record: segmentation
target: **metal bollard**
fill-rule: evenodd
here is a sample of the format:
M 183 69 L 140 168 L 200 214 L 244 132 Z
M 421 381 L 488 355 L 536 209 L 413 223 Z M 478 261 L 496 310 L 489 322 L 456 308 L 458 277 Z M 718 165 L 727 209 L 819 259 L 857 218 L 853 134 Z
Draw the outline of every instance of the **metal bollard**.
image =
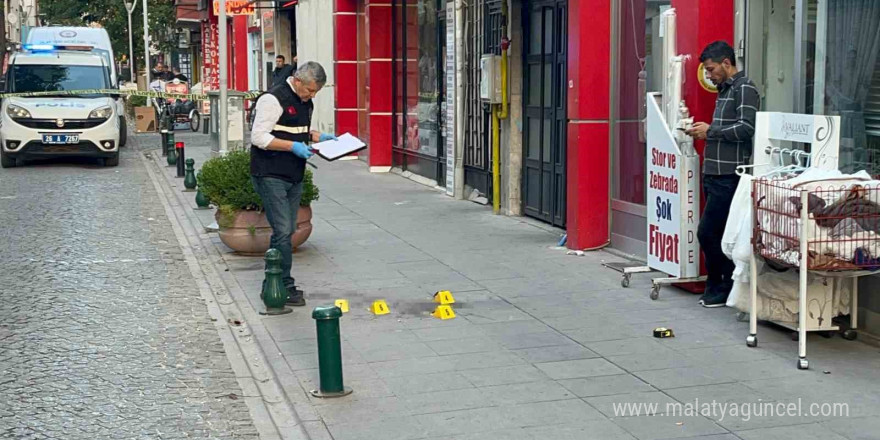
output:
M 344 386 L 343 377 L 341 346 L 341 339 L 339 327 L 339 319 L 343 314 L 342 310 L 336 306 L 315 307 L 311 317 L 316 320 L 316 327 L 318 350 L 320 389 L 309 391 L 314 397 L 325 398 L 341 397 L 352 393 L 352 389 Z
M 185 176 L 185 146 L 184 142 L 176 142 L 175 146 L 177 157 L 176 163 L 177 169 L 176 168 L 177 173 L 176 177 L 180 178 Z
M 163 157 L 167 156 L 167 135 L 168 131 L 165 129 L 161 129 L 160 131 L 161 143 L 160 148 L 161 146 L 161 152 Z
M 167 140 L 166 145 L 167 150 L 168 148 L 167 157 L 167 162 L 168 166 L 174 166 L 177 162 L 177 158 L 175 148 L 174 133 L 172 131 L 167 134 L 166 139 Z
M 185 160 L 186 169 L 186 173 L 184 181 L 185 192 L 194 192 L 197 185 L 194 169 L 194 159 L 190 158 Z
M 196 195 L 195 200 L 197 207 L 196 209 L 202 210 L 210 208 L 210 204 L 209 200 L 205 197 L 199 188 Z
M 202 123 L 203 125 L 203 134 L 209 134 L 210 115 L 203 117 Z
M 261 293 L 261 297 L 267 310 L 258 312 L 265 315 L 278 315 L 291 313 L 292 309 L 285 306 L 288 297 L 288 293 L 283 283 L 281 266 L 282 256 L 280 250 L 271 247 L 265 254 L 265 276 Z

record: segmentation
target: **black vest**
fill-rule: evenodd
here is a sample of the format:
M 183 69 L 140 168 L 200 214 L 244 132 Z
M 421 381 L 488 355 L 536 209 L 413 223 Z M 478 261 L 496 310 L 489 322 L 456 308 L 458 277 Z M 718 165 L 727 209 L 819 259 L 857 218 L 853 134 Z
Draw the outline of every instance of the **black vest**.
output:
M 310 123 L 313 107 L 312 101 L 303 102 L 293 91 L 290 85 L 285 81 L 271 88 L 265 93 L 272 94 L 279 102 L 283 111 L 270 134 L 276 138 L 284 140 L 302 142 L 308 144 L 310 140 Z M 303 179 L 306 161 L 289 151 L 272 151 L 251 145 L 251 175 L 261 177 L 274 177 L 294 183 L 300 183 Z

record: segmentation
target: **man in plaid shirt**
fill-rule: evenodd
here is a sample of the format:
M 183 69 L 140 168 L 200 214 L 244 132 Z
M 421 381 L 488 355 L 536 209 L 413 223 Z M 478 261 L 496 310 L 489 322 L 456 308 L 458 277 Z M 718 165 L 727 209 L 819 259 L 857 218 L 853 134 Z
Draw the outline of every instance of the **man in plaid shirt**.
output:
M 703 50 L 700 59 L 711 80 L 719 88 L 712 123 L 695 122 L 687 133 L 695 139 L 706 140 L 703 168 L 703 189 L 706 196 L 706 204 L 698 229 L 698 239 L 705 255 L 706 267 L 708 274 L 705 292 L 699 302 L 705 307 L 724 307 L 733 284 L 732 275 L 734 265 L 721 250 L 721 242 L 733 197 L 740 179 L 735 173 L 737 165 L 749 164 L 752 152 L 756 113 L 760 104 L 759 94 L 753 82 L 737 69 L 734 49 L 724 41 L 717 41 L 710 44 Z

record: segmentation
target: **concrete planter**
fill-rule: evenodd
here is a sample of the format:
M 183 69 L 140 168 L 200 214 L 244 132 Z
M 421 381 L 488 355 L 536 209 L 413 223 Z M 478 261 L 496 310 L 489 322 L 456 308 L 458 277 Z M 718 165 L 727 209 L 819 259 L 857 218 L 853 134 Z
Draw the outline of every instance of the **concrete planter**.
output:
M 222 242 L 237 253 L 244 255 L 257 256 L 263 256 L 270 246 L 272 230 L 268 222 L 265 212 L 249 211 L 237 211 L 225 219 L 218 209 L 214 214 L 219 226 L 219 235 Z M 297 216 L 297 228 L 291 238 L 291 243 L 294 249 L 302 245 L 309 237 L 312 231 L 311 221 L 312 215 L 312 208 L 300 206 Z
M 297 215 L 297 226 L 295 231 L 291 238 L 291 241 L 294 251 L 304 243 L 308 239 L 312 232 L 312 225 L 311 221 L 312 217 L 312 210 L 310 206 L 300 206 Z

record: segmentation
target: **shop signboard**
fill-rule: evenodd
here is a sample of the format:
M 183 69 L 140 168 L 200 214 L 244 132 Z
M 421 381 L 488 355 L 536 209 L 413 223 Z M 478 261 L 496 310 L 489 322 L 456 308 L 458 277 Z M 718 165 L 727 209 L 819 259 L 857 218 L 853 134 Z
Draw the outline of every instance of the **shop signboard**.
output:
M 255 9 L 255 3 L 248 0 L 226 0 L 226 12 L 227 16 L 242 15 L 254 15 Z M 213 0 L 213 16 L 219 16 L 219 0 Z
M 797 148 L 797 143 L 804 144 L 811 144 L 811 153 L 810 167 L 830 170 L 838 170 L 840 162 L 849 165 L 853 165 L 855 160 L 850 149 L 841 154 L 839 138 L 841 125 L 839 116 L 814 115 L 773 112 L 756 112 L 756 127 L 754 144 L 765 148 L 755 148 L 752 161 L 759 173 L 766 171 L 772 166 L 779 163 L 779 150 L 786 148 Z
M 445 122 L 446 158 L 446 193 L 451 196 L 454 195 L 455 179 L 455 128 L 456 124 L 455 117 L 455 102 L 456 90 L 455 79 L 456 75 L 455 56 L 455 11 L 454 6 L 455 2 L 449 1 L 446 8 L 446 39 L 445 82 L 446 88 L 445 92 L 446 102 L 445 108 L 446 112 Z
M 695 277 L 699 275 L 699 247 L 696 234 L 699 220 L 699 163 L 697 154 L 683 154 L 679 145 L 668 126 L 658 103 L 658 94 L 651 93 L 647 101 L 647 224 L 648 266 L 678 278 Z

